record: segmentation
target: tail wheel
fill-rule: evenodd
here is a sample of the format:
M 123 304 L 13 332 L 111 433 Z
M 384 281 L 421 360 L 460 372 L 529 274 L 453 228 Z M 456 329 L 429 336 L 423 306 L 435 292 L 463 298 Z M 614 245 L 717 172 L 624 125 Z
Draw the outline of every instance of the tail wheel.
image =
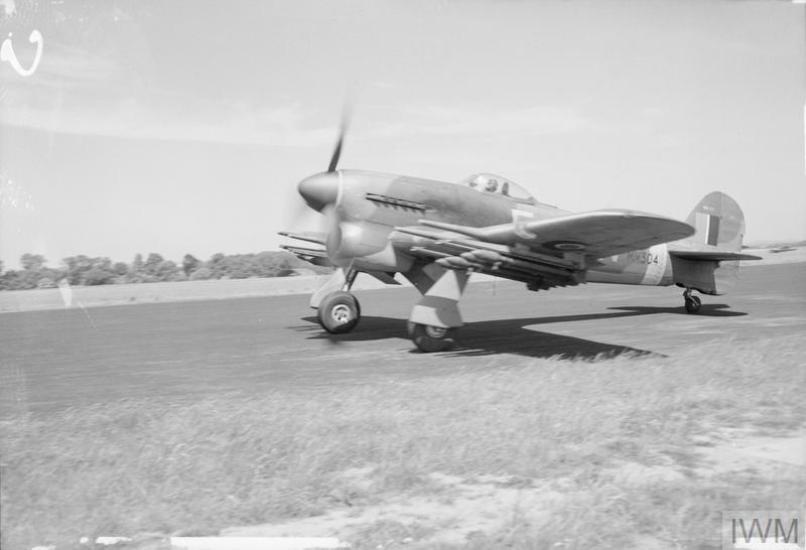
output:
M 692 314 L 696 314 L 700 309 L 702 304 L 700 298 L 694 295 L 686 297 L 685 302 L 685 308 L 687 313 Z
M 451 337 L 455 331 L 454 329 L 408 322 L 408 334 L 417 347 L 423 352 L 428 353 L 448 350 L 453 346 L 454 342 Z
M 334 334 L 347 333 L 354 329 L 359 322 L 361 313 L 359 303 L 355 296 L 347 292 L 340 291 L 329 294 L 325 297 L 320 304 L 317 313 L 318 320 L 321 326 L 328 332 Z

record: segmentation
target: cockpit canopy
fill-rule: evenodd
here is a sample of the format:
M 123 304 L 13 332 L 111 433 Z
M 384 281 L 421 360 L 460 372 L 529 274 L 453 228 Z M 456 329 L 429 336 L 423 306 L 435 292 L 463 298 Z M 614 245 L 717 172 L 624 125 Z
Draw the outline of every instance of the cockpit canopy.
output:
M 476 173 L 461 181 L 470 187 L 479 191 L 506 196 L 517 201 L 532 203 L 536 202 L 533 196 L 521 186 L 504 177 L 488 173 Z

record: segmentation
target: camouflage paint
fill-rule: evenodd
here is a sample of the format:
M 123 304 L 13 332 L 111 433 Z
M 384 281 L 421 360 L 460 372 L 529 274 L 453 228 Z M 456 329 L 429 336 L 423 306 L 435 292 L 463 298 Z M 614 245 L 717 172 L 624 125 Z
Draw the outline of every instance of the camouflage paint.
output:
M 396 227 L 418 227 L 420 219 L 473 227 L 484 227 L 514 223 L 516 233 L 523 242 L 533 238 L 525 223 L 572 214 L 531 198 L 524 200 L 459 184 L 406 176 L 358 170 L 341 170 L 311 177 L 339 182 L 334 214 L 338 221 L 328 237 L 327 247 L 331 261 L 338 266 L 370 271 L 405 272 L 422 267 L 423 261 L 406 252 L 418 243 L 418 238 L 394 232 Z M 703 197 L 686 220 L 697 230 L 689 239 L 590 261 L 584 280 L 588 282 L 667 286 L 694 277 L 701 282 L 703 292 L 716 294 L 716 284 L 707 281 L 716 271 L 735 272 L 734 265 L 726 265 L 724 270 L 717 270 L 718 262 L 693 262 L 670 256 L 670 251 L 689 250 L 740 250 L 744 231 L 743 215 L 735 201 L 723 193 L 715 192 Z M 508 277 L 517 280 L 529 280 L 522 270 L 519 276 Z M 488 269 L 480 269 L 485 272 L 508 276 Z M 570 248 L 567 257 L 575 254 Z
M 535 201 L 531 204 L 494 193 L 489 193 L 458 184 L 399 175 L 357 170 L 339 170 L 338 175 L 339 191 L 335 206 L 335 212 L 340 222 L 328 240 L 328 249 L 336 252 L 329 257 L 335 265 L 360 269 L 386 271 L 407 271 L 414 262 L 413 258 L 405 254 L 406 242 L 393 246 L 389 238 L 395 227 L 416 226 L 421 219 L 426 219 L 459 224 L 469 224 L 480 227 L 514 222 L 519 211 L 531 220 L 563 215 L 569 213 Z M 392 199 L 422 205 L 422 209 L 411 208 L 391 203 Z M 389 197 L 390 204 L 366 199 L 368 194 L 378 197 Z M 326 173 L 321 177 L 333 177 Z
M 660 244 L 647 249 L 633 251 L 616 256 L 600 259 L 601 264 L 590 268 L 587 273 L 586 282 L 640 285 L 667 286 L 673 283 L 671 259 L 667 250 L 667 244 Z

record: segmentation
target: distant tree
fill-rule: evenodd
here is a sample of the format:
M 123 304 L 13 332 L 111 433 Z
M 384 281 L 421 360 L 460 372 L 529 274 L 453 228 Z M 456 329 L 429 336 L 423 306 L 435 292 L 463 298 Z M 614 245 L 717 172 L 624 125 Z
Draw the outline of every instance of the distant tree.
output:
M 113 272 L 113 265 L 111 259 L 107 257 L 96 257 L 91 259 L 91 263 L 92 267 L 110 272 Z
M 124 280 L 129 283 L 139 283 L 144 282 L 145 275 L 144 270 L 144 263 L 142 254 L 138 253 L 134 257 L 132 262 L 130 265 Z
M 222 253 L 215 253 L 207 263 L 207 267 L 212 271 L 212 278 L 218 279 L 228 275 L 228 266 L 226 260 L 226 256 Z
M 11 279 L 10 272 L 3 272 L 0 276 L 0 290 L 12 290 L 11 285 Z
M 47 276 L 40 278 L 36 288 L 45 289 L 55 288 L 58 286 L 53 279 Z
M 38 271 L 42 269 L 44 265 L 46 260 L 42 255 L 38 255 L 26 253 L 21 256 L 20 262 L 24 270 L 29 271 Z
M 131 265 L 130 271 L 133 273 L 142 273 L 144 264 L 142 254 L 138 253 L 135 256 Z
M 92 286 L 112 283 L 115 276 L 113 272 L 97 267 L 93 267 L 84 273 L 82 281 L 84 285 Z
M 186 254 L 183 259 L 182 264 L 182 268 L 186 276 L 190 276 L 190 274 L 200 267 L 201 261 L 190 254 Z
M 26 254 L 21 255 L 20 262 L 24 270 L 10 272 L 7 281 L 11 289 L 22 290 L 36 288 L 43 276 L 45 259 L 42 255 Z
M 112 282 L 115 276 L 113 269 L 111 260 L 107 257 L 97 257 L 93 258 L 82 255 L 62 259 L 65 267 L 66 278 L 71 285 L 90 285 L 107 284 Z
M 189 279 L 192 280 L 204 280 L 212 278 L 213 272 L 209 268 L 202 266 L 197 269 L 190 274 Z
M 37 287 L 42 276 L 38 272 L 30 270 L 12 270 L 4 273 L 2 277 L 2 287 L 7 290 L 23 290 L 37 288 Z
M 186 278 L 175 262 L 168 260 L 163 260 L 155 268 L 153 275 L 158 281 L 170 281 L 181 280 Z
M 129 266 L 124 262 L 116 262 L 112 267 L 112 271 L 119 276 L 123 276 L 127 274 L 129 270 Z
M 66 277 L 70 285 L 78 285 L 83 284 L 83 279 L 84 273 L 92 268 L 92 262 L 90 258 L 84 255 L 75 256 L 67 257 L 62 260 L 66 274 Z
M 144 272 L 152 276 L 156 276 L 160 265 L 165 261 L 161 255 L 157 253 L 149 253 L 147 258 L 143 267 Z
M 249 278 L 250 274 L 248 270 L 241 266 L 237 266 L 229 270 L 227 277 L 231 279 L 242 279 Z
M 6 271 L 0 261 L 0 290 L 11 290 L 41 288 L 52 288 L 64 282 L 75 285 L 93 285 L 166 281 L 201 280 L 207 279 L 287 276 L 294 273 L 295 268 L 303 266 L 317 273 L 330 272 L 329 268 L 310 266 L 286 252 L 264 252 L 257 253 L 227 255 L 217 252 L 205 263 L 190 254 L 185 255 L 180 266 L 157 253 L 150 253 L 144 262 L 142 254 L 136 254 L 130 266 L 123 262 L 114 263 L 107 257 L 92 257 L 81 255 L 64 258 L 61 267 L 57 269 L 45 267 L 46 259 L 42 255 L 24 254 L 21 258 L 22 269 Z
M 0 277 L 0 290 L 13 290 L 13 271 L 5 271 Z
M 258 276 L 263 277 L 269 277 L 286 276 L 294 271 L 286 254 L 281 252 L 269 252 L 265 251 L 255 255 L 255 260 L 258 265 L 259 271 Z
M 57 269 L 44 267 L 38 271 L 41 277 L 40 284 L 40 288 L 52 288 L 48 286 L 47 287 L 41 286 L 44 284 L 46 285 L 48 279 L 54 283 L 54 287 L 60 280 L 65 279 L 66 273 L 63 269 Z
M 221 258 L 211 265 L 218 278 L 227 278 L 242 279 L 250 276 L 250 267 L 246 255 L 221 255 Z
M 273 254 L 269 252 L 262 252 L 255 255 L 253 262 L 255 266 L 256 275 L 260 277 L 271 277 L 275 276 L 276 268 L 276 262 Z
M 282 277 L 286 277 L 291 275 L 295 273 L 294 269 L 287 258 L 282 258 L 279 263 L 278 267 L 278 271 L 275 276 Z

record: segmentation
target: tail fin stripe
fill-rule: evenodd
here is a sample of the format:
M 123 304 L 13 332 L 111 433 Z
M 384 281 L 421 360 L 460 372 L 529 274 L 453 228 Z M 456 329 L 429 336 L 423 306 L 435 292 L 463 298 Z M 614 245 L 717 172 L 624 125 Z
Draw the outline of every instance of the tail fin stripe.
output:
M 719 229 L 720 223 L 720 218 L 717 216 L 709 215 L 709 219 L 707 235 L 707 244 L 715 246 L 718 244 Z

